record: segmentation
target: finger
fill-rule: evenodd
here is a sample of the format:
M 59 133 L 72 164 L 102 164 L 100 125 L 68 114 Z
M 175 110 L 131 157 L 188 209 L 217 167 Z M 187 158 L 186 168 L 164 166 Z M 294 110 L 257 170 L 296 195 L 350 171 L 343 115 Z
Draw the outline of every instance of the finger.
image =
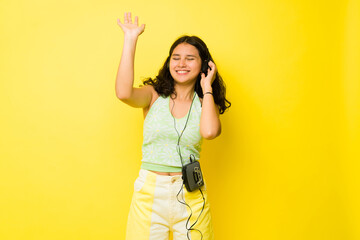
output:
M 124 22 L 125 24 L 128 23 L 127 11 L 126 13 L 125 11 L 124 16 Z
M 122 24 L 119 18 L 118 20 L 117 18 L 117 22 L 119 26 L 122 26 Z
M 129 23 L 132 23 L 131 11 L 130 13 L 129 11 Z
M 209 62 L 209 66 L 212 68 L 215 67 L 215 63 L 214 62 L 210 60 Z
M 135 16 L 134 25 L 135 23 L 138 27 L 138 16 Z
M 215 63 L 214 64 L 211 60 L 209 63 L 209 67 L 210 66 L 212 71 L 214 72 L 218 71 L 217 70 Z
M 126 15 L 127 23 L 131 23 L 130 11 L 129 13 L 128 11 Z

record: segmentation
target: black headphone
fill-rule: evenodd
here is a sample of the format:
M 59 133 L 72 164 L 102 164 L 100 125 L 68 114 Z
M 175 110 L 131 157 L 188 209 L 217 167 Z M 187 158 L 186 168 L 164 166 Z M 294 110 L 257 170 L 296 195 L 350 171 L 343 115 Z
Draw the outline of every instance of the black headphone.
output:
M 210 60 L 206 59 L 202 62 L 201 71 L 201 72 L 205 74 L 205 76 L 207 76 L 208 70 L 209 68 L 211 71 L 211 67 L 208 65 L 209 61 Z

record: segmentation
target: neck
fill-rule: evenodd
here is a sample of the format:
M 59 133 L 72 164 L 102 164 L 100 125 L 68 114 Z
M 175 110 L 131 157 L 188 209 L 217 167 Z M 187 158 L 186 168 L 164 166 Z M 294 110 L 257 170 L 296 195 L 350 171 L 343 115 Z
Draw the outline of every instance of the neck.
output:
M 174 99 L 185 101 L 188 100 L 192 100 L 192 99 L 194 95 L 194 86 L 187 86 L 175 85 L 175 89 L 176 97 L 173 93 L 171 97 Z

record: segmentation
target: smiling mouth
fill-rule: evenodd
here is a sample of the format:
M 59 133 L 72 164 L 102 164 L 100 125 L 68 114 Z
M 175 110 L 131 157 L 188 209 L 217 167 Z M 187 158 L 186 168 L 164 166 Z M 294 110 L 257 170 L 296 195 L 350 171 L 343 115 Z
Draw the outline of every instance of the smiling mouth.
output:
M 188 70 L 177 70 L 176 73 L 181 74 L 185 74 L 191 71 Z

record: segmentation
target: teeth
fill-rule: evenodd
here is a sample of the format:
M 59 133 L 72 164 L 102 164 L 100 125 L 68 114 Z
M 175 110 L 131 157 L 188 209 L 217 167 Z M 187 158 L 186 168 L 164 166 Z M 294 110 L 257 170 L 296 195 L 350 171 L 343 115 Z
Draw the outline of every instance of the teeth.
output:
M 176 71 L 179 73 L 187 73 L 189 71 Z

